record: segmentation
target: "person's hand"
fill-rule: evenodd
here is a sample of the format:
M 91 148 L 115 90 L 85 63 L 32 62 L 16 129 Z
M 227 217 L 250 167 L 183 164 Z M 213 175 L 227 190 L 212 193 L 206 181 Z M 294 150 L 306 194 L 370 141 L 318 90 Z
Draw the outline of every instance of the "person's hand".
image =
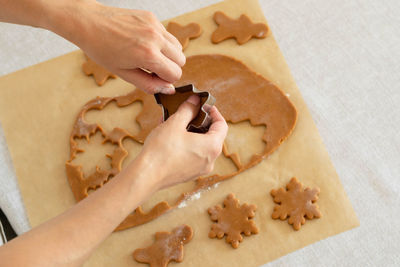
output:
M 157 188 L 160 189 L 195 178 L 199 176 L 207 174 L 213 170 L 215 160 L 221 153 L 224 140 L 227 134 L 228 127 L 226 122 L 215 106 L 211 108 L 210 115 L 212 119 L 212 123 L 208 132 L 203 134 L 189 132 L 185 129 L 189 123 L 198 113 L 200 99 L 196 96 L 190 96 L 180 107 L 176 113 L 169 117 L 167 121 L 161 124 L 150 133 L 146 140 L 142 151 L 138 156 L 146 158 L 146 162 L 154 168 L 159 170 L 155 183 Z
M 186 59 L 182 51 L 182 46 L 174 36 L 167 32 L 165 28 L 151 12 L 140 10 L 131 10 L 105 6 L 93 0 L 71 1 L 75 8 L 69 9 L 57 9 L 69 14 L 60 15 L 62 21 L 51 22 L 50 29 L 76 44 L 92 59 L 123 79 L 135 85 L 146 92 L 152 94 L 160 92 L 168 94 L 176 92 L 172 84 L 180 78 L 182 73 L 181 67 L 185 64 Z

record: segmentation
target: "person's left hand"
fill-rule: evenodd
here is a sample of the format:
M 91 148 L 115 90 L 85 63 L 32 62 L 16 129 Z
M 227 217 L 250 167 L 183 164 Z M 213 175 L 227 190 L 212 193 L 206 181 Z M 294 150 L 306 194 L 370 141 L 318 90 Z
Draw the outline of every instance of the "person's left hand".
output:
M 148 93 L 162 93 L 171 94 L 176 91 L 171 84 L 180 79 L 182 72 L 181 68 L 185 63 L 186 59 L 182 51 L 182 46 L 174 36 L 170 34 L 155 16 L 150 12 L 142 10 L 132 10 L 105 6 L 93 0 L 73 1 L 68 0 L 72 4 L 68 4 L 69 8 L 57 8 L 62 12 L 66 13 L 55 17 L 54 21 L 48 23 L 50 29 L 79 46 L 89 57 L 115 74 Z

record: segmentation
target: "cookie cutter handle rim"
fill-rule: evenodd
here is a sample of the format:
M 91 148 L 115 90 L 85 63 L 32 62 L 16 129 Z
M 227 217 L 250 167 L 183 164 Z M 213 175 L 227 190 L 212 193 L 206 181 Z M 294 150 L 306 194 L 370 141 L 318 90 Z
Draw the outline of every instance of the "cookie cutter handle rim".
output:
M 191 91 L 196 94 L 200 97 L 207 97 L 206 101 L 202 105 L 199 112 L 203 112 L 205 115 L 199 127 L 189 123 L 186 129 L 191 132 L 203 133 L 207 132 L 212 122 L 212 119 L 209 114 L 210 109 L 214 106 L 216 100 L 209 92 L 205 91 L 200 91 L 192 84 L 181 86 L 174 89 L 178 92 L 186 92 Z M 160 105 L 163 111 L 163 121 L 166 121 L 170 115 L 167 109 L 162 105 L 160 97 L 160 93 L 154 95 L 155 98 L 158 105 Z

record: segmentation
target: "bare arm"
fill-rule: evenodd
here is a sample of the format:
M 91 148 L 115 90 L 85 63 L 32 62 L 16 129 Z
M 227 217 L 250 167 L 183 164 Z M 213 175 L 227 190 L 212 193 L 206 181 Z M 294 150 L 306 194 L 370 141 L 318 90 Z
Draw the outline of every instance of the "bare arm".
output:
M 156 184 L 148 177 L 155 177 L 151 170 L 147 169 L 145 159 L 139 158 L 134 161 L 115 178 L 102 188 L 64 213 L 15 239 L 0 248 L 0 266 L 81 266 L 91 253 L 116 227 L 122 220 L 156 189 Z
M 181 77 L 181 68 L 185 63 L 186 59 L 182 51 L 182 47 L 175 37 L 168 33 L 163 26 L 151 12 L 140 10 L 130 10 L 105 6 L 93 0 L 0 0 L 0 21 L 38 27 L 52 31 L 77 45 L 94 60 L 122 78 L 149 93 L 173 93 L 175 88 L 171 85 Z M 141 69 L 145 69 L 157 74 L 157 76 L 151 75 Z
M 215 160 L 222 150 L 222 144 L 227 132 L 227 124 L 215 107 L 211 110 L 213 123 L 208 134 L 198 134 L 186 132 L 186 126 L 194 117 L 198 110 L 199 99 L 192 97 L 189 101 L 185 102 L 175 114 L 153 131 L 147 139 L 142 151 L 137 158 L 126 167 L 123 171 L 104 186 L 64 213 L 13 240 L 0 248 L 0 266 L 78 266 L 82 264 L 99 244 L 117 227 L 122 220 L 155 191 L 205 174 L 211 171 Z

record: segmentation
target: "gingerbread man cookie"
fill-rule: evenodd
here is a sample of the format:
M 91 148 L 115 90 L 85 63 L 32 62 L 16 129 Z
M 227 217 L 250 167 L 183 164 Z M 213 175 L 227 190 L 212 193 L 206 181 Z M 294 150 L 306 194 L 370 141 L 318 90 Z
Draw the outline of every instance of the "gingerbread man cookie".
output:
M 241 45 L 247 42 L 252 38 L 266 38 L 268 31 L 268 26 L 263 23 L 253 23 L 249 18 L 249 17 L 243 14 L 236 20 L 229 17 L 221 11 L 217 11 L 214 15 L 214 21 L 218 24 L 218 28 L 213 32 L 211 39 L 213 43 L 217 44 L 227 39 L 231 38 L 235 38 L 238 44 Z
M 277 190 L 272 190 L 271 195 L 273 196 L 274 202 L 278 204 L 274 208 L 272 215 L 272 219 L 279 219 L 284 220 L 289 217 L 288 223 L 293 226 L 294 230 L 299 230 L 305 222 L 305 216 L 307 219 L 320 218 L 321 216 L 318 205 L 314 203 L 318 200 L 318 197 L 320 190 L 319 188 L 315 188 L 311 189 L 307 187 L 308 188 L 303 189 L 303 184 L 299 182 L 297 178 L 293 177 L 287 185 L 286 189 L 280 188 Z
M 179 24 L 174 22 L 170 22 L 167 27 L 167 31 L 169 32 L 176 37 L 181 44 L 182 46 L 182 50 L 185 50 L 189 43 L 189 40 L 197 38 L 202 34 L 202 30 L 199 24 L 195 23 L 191 23 L 185 26 L 183 26 Z
M 133 256 L 136 261 L 143 263 L 148 263 L 152 267 L 163 267 L 167 266 L 170 261 L 183 262 L 183 245 L 188 243 L 192 239 L 193 235 L 193 231 L 191 227 L 186 225 L 181 225 L 173 230 L 172 232 L 157 232 L 155 235 L 155 242 L 150 246 L 146 248 L 141 249 L 137 249 L 133 252 Z
M 224 206 L 217 205 L 217 206 L 209 208 L 208 212 L 211 217 L 211 220 L 217 222 L 213 224 L 209 233 L 209 238 L 214 238 L 216 237 L 220 239 L 226 235 L 226 242 L 231 244 L 233 248 L 238 248 L 239 244 L 243 239 L 242 233 L 249 237 L 252 234 L 257 234 L 259 230 L 252 219 L 255 215 L 256 205 L 249 205 L 246 203 L 240 206 L 239 200 L 235 198 L 234 194 L 229 194 L 227 198 L 223 201 Z
M 82 69 L 87 76 L 93 75 L 94 78 L 97 85 L 101 86 L 110 78 L 115 78 L 117 77 L 106 69 L 99 65 L 91 59 L 86 55 L 85 56 L 87 61 L 82 65 Z

